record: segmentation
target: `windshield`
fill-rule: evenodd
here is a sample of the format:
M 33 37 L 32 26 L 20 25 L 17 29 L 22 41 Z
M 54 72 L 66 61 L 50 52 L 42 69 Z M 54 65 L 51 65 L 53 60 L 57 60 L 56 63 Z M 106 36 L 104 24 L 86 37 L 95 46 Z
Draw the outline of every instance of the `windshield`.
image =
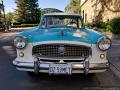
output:
M 82 28 L 83 24 L 81 19 L 80 16 L 45 16 L 42 21 L 41 26 L 43 28 L 52 28 L 65 26 L 68 27 L 78 28 Z

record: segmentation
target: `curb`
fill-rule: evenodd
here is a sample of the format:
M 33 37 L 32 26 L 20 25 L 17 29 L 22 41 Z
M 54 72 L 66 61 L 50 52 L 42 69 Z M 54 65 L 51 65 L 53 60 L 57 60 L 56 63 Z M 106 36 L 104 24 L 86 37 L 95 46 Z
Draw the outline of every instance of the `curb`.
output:
M 120 45 L 120 40 L 119 40 L 115 42 L 112 42 L 112 46 L 116 46 Z
M 114 57 L 111 57 L 109 58 L 110 68 L 113 73 L 118 77 L 120 78 L 120 65 L 119 67 L 120 62 L 118 56 Z M 110 59 L 111 59 L 111 60 L 110 61 Z
M 117 69 L 114 65 L 110 63 L 110 68 L 113 73 L 119 78 L 120 78 L 120 70 Z

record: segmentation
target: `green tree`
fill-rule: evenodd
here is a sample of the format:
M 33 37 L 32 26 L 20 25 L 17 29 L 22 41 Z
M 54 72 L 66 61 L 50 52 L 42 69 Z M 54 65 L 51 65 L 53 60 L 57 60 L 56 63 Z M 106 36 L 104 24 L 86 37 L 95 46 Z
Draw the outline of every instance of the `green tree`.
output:
M 16 0 L 15 2 L 17 5 L 16 14 L 16 18 L 17 20 L 16 21 L 23 23 L 38 23 L 39 22 L 40 14 L 40 9 L 38 7 L 38 0 Z
M 80 14 L 80 9 L 81 11 L 80 6 L 80 0 L 70 0 L 70 2 L 65 8 L 65 12 L 71 13 L 75 13 Z
M 5 14 L 6 18 L 6 21 L 8 21 L 12 22 L 13 21 L 14 13 L 8 12 L 10 13 Z

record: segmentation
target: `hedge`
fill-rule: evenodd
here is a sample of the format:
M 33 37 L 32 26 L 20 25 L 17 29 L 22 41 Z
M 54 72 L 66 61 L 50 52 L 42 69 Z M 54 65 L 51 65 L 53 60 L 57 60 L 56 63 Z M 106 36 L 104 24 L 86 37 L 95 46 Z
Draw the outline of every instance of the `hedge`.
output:
M 87 23 L 86 21 L 85 26 L 89 28 L 91 27 L 91 24 L 88 22 Z
M 116 18 L 115 18 L 110 21 L 111 31 L 113 34 L 120 34 L 120 17 Z
M 14 25 L 10 27 L 15 28 L 28 27 L 34 27 L 39 25 L 37 24 L 22 24 L 20 25 Z

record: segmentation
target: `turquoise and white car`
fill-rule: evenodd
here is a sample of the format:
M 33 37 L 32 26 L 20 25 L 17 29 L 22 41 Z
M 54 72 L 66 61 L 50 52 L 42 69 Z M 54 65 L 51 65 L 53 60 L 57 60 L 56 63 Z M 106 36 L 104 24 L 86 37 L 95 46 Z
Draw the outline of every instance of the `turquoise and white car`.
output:
M 93 30 L 85 28 L 83 21 L 81 16 L 76 14 L 56 13 L 51 13 L 49 14 L 45 14 L 41 19 L 41 21 L 38 27 L 24 32 L 19 33 L 17 37 L 14 40 L 14 44 L 17 50 L 17 57 L 13 62 L 17 69 L 23 71 L 32 72 L 37 74 L 41 72 L 42 73 L 57 74 L 61 74 L 70 75 L 74 73 L 86 73 L 84 74 L 93 73 L 104 72 L 108 69 L 109 65 L 106 52 L 111 46 L 111 40 L 107 37 Z

